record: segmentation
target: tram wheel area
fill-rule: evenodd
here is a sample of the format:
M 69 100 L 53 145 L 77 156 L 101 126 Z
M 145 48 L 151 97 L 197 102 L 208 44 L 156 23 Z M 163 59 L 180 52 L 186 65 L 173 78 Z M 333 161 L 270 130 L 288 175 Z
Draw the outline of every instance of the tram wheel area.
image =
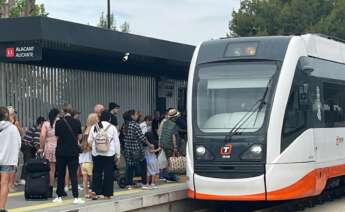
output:
M 331 202 L 345 196 L 345 184 L 343 183 L 335 188 L 330 189 L 326 190 L 317 196 L 300 199 L 294 200 L 285 201 L 267 202 L 238 202 L 208 201 L 207 204 L 210 208 L 204 212 L 212 212 L 271 212 L 282 212 L 303 211 L 307 209 L 311 209 L 324 204 L 328 202 Z

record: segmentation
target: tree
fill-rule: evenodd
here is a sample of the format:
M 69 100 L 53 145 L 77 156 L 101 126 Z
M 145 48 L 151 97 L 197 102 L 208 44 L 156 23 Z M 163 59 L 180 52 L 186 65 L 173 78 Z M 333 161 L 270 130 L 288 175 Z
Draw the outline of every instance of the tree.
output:
M 341 38 L 345 38 L 345 25 L 344 0 L 242 0 L 239 11 L 232 11 L 232 20 L 229 24 L 230 33 L 229 36 L 248 36 L 271 35 L 285 35 L 309 33 L 319 32 L 321 33 L 333 35 Z
M 126 21 L 121 25 L 120 30 L 121 28 L 121 32 L 128 33 L 129 33 L 130 29 L 130 26 L 128 22 Z
M 47 13 L 43 4 L 36 4 L 36 0 L 9 0 L 6 4 L 4 0 L 0 1 L 0 11 L 4 9 L 6 6 L 9 7 L 7 11 L 6 9 L 6 14 L 3 14 L 3 16 L 11 17 L 30 16 L 48 16 L 48 13 Z
M 99 19 L 99 23 L 96 25 L 99 27 L 107 29 L 108 27 L 108 21 L 106 16 L 103 11 Z M 117 29 L 116 25 L 116 21 L 114 17 L 114 15 L 115 14 L 111 13 L 110 18 L 110 29 L 116 31 Z
M 98 22 L 97 26 L 103 28 L 108 29 L 108 20 L 106 15 L 102 12 Z M 117 26 L 116 20 L 113 13 L 111 13 L 110 18 L 110 28 L 111 30 L 118 31 L 118 27 Z M 128 22 L 126 20 L 121 26 L 120 24 L 120 29 L 119 31 L 127 33 L 130 31 L 130 26 Z
M 335 5 L 335 7 L 330 14 L 330 15 L 325 18 L 321 20 L 320 24 L 318 27 L 320 31 L 321 32 L 325 34 L 345 39 L 345 12 L 344 14 L 345 8 L 345 1 L 341 0 L 338 0 Z

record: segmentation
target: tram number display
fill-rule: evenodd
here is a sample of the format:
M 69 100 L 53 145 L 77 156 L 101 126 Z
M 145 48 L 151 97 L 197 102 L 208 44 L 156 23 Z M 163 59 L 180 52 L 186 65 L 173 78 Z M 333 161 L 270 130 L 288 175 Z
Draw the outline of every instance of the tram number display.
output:
M 232 148 L 232 144 L 226 144 L 225 146 L 221 147 L 220 152 L 220 156 L 221 154 L 222 158 L 230 158 L 231 156 Z

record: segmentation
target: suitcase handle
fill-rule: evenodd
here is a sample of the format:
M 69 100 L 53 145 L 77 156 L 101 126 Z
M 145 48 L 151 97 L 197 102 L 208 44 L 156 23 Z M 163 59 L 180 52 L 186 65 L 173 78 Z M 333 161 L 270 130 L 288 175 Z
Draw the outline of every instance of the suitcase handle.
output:
M 44 177 L 45 176 L 41 173 L 45 173 L 43 172 L 39 173 L 36 173 L 30 174 L 30 177 L 31 179 L 35 179 Z

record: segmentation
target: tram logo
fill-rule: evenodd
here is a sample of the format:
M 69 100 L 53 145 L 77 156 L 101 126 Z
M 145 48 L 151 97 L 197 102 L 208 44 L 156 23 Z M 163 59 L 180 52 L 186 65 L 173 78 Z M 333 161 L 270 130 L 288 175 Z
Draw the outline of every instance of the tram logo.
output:
M 232 144 L 226 144 L 225 146 L 221 147 L 220 151 L 220 155 L 224 158 L 230 158 L 232 150 Z
M 337 136 L 336 140 L 336 144 L 337 146 L 344 142 L 344 138 L 339 136 Z

